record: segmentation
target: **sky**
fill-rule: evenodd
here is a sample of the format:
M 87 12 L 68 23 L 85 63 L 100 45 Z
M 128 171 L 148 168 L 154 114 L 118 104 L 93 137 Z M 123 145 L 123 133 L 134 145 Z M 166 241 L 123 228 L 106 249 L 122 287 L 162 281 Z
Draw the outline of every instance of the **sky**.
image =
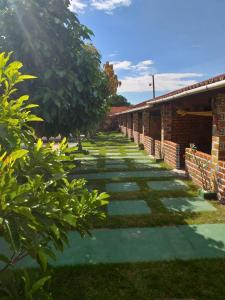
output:
M 220 74 L 225 73 L 225 20 L 224 16 L 225 8 L 225 0 L 99 0 L 71 0 L 71 10 L 77 14 L 81 23 L 89 27 L 94 33 L 92 41 L 101 54 L 103 62 L 109 61 L 114 64 L 114 69 L 122 84 L 117 93 L 124 95 L 132 104 L 152 99 L 151 74 L 155 74 L 156 95 L 161 95 L 180 88 Z

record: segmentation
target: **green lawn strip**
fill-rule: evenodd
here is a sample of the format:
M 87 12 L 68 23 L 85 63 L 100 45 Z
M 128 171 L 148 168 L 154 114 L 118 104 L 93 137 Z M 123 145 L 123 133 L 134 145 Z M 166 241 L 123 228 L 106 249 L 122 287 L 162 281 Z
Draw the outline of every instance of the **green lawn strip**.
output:
M 225 259 L 217 259 L 209 260 L 205 259 L 203 263 L 202 259 L 188 262 L 176 261 L 172 262 L 156 263 L 122 264 L 75 267 L 70 267 L 58 268 L 54 270 L 52 283 L 53 297 L 56 300 L 122 300 L 170 300 L 174 299 L 201 300 L 223 300 L 225 292 L 225 271 Z
M 203 259 L 205 260 L 180 261 L 145 263 L 119 264 L 113 264 L 90 266 L 73 266 L 54 268 L 52 272 L 52 280 L 50 289 L 53 293 L 53 300 L 145 300 L 175 300 L 223 300 L 225 292 L 225 259 Z M 37 271 L 31 271 L 36 275 Z

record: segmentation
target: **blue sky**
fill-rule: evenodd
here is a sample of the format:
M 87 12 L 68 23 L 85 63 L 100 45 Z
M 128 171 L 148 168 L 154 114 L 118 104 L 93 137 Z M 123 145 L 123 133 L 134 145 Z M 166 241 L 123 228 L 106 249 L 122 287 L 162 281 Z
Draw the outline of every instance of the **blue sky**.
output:
M 102 55 L 103 62 L 108 61 L 113 62 L 115 70 L 123 84 L 118 92 L 127 97 L 133 104 L 152 98 L 152 91 L 148 84 L 151 80 L 150 73 L 156 73 L 156 94 L 160 95 L 170 91 L 225 72 L 225 40 L 224 36 L 225 24 L 224 14 L 225 10 L 225 0 L 131 0 L 72 0 L 71 9 L 77 13 L 81 22 L 93 30 L 95 35 L 93 42 Z

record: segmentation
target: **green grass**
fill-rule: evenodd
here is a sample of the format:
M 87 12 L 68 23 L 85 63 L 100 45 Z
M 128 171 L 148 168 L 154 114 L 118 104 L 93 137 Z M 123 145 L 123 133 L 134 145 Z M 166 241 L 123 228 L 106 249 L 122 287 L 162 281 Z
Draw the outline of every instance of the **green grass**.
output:
M 184 262 L 174 261 L 176 262 L 152 263 L 134 264 L 112 265 L 105 265 L 78 267 L 67 267 L 54 270 L 52 286 L 54 298 L 56 300 L 152 300 L 187 299 L 204 300 L 220 300 L 224 299 L 225 291 L 225 260 L 204 260 Z

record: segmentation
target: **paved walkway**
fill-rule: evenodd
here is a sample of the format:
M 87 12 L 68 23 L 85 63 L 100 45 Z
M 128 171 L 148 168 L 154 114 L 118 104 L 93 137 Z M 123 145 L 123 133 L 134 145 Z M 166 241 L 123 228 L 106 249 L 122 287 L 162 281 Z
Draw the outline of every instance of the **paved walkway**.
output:
M 188 212 L 195 213 L 203 211 L 213 213 L 216 209 L 212 204 L 198 197 L 170 196 L 175 192 L 185 192 L 188 188 L 187 184 L 176 176 L 173 172 L 162 168 L 148 157 L 143 151 L 139 151 L 135 145 L 120 137 L 106 141 L 107 146 L 99 144 L 104 142 L 104 138 L 97 145 L 89 146 L 90 155 L 81 158 L 84 164 L 83 177 L 89 180 L 90 185 L 99 183 L 113 196 L 108 208 L 109 217 L 119 216 L 121 218 L 129 216 L 143 216 L 151 218 L 152 209 L 150 204 L 144 198 L 139 195 L 143 188 L 149 193 L 156 193 L 163 192 L 165 196 L 159 199 L 161 205 L 170 213 L 177 212 L 181 213 Z M 110 263 L 164 261 L 177 259 L 186 260 L 204 258 L 212 258 L 225 257 L 225 224 L 201 224 L 199 225 L 188 225 L 140 228 L 97 229 L 92 231 L 92 237 L 81 238 L 78 233 L 72 231 L 69 235 L 70 245 L 63 254 L 59 253 L 57 261 L 53 264 L 58 266 L 67 265 Z M 79 173 L 73 177 L 81 177 Z M 24 260 L 23 264 L 29 263 Z

